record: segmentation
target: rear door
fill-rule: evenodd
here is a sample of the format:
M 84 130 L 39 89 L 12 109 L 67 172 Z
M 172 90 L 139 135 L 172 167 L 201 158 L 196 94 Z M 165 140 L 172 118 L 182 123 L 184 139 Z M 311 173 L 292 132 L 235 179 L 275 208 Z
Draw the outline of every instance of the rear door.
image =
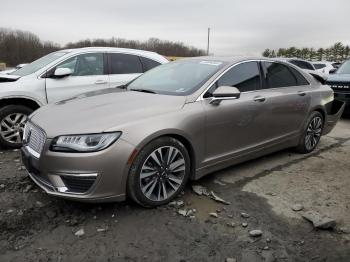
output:
M 272 142 L 276 142 L 284 140 L 294 136 L 298 135 L 302 125 L 307 115 L 311 100 L 310 91 L 310 86 L 307 80 L 295 69 L 282 63 L 265 61 L 263 63 L 264 79 L 264 84 L 263 89 L 258 92 L 259 97 L 263 97 L 264 101 L 261 101 L 265 113 L 264 117 L 260 119 L 260 130 L 265 139 L 265 143 Z
M 142 74 L 144 70 L 139 56 L 130 54 L 116 53 L 109 53 L 108 55 L 109 73 L 109 77 L 110 81 L 109 85 L 111 88 L 126 84 Z
M 74 56 L 62 62 L 50 71 L 55 72 L 53 71 L 58 68 L 68 68 L 72 70 L 72 75 L 60 78 L 50 77 L 46 78 L 46 89 L 48 102 L 51 103 L 73 97 L 74 96 L 91 91 L 107 88 L 109 83 L 109 77 L 105 70 L 104 54 L 101 52 L 95 52 L 93 53 L 85 53 Z

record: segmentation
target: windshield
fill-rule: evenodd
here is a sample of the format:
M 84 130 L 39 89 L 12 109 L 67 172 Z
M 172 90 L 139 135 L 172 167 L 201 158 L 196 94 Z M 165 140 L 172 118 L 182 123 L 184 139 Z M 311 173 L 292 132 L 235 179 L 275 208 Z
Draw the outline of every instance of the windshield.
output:
M 189 60 L 188 60 L 180 60 L 159 66 L 142 75 L 128 85 L 128 90 L 137 90 L 145 92 L 182 96 L 191 94 L 197 90 L 212 76 L 222 68 L 224 63 L 220 61 Z
M 350 74 L 350 61 L 347 61 L 343 63 L 339 68 L 336 73 L 339 74 Z
M 19 69 L 12 73 L 12 74 L 20 76 L 25 76 L 33 73 L 37 71 L 47 65 L 66 54 L 68 53 L 66 52 L 55 52 L 47 55 L 38 59 L 31 63 L 27 65 L 26 65 L 20 69 Z

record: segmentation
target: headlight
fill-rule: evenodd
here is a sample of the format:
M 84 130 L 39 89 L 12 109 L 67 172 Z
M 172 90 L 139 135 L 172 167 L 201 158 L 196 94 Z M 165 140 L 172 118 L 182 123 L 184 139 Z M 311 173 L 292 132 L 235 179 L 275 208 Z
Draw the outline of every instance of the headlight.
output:
M 112 133 L 91 134 L 87 135 L 78 135 L 60 136 L 55 139 L 54 140 L 51 145 L 51 150 L 61 152 L 94 152 L 102 150 L 106 148 L 115 142 L 120 136 L 122 132 L 116 132 Z

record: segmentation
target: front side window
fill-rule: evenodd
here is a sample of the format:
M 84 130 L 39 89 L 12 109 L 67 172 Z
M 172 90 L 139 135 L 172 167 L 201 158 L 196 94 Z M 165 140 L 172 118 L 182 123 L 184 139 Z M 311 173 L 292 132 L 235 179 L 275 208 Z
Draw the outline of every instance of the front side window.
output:
M 110 56 L 110 74 L 126 74 L 143 73 L 142 65 L 140 60 L 138 56 L 134 55 L 125 54 L 117 53 L 112 53 L 108 56 Z
M 260 72 L 259 67 L 257 62 L 246 62 L 237 65 L 232 68 L 223 75 L 217 82 L 216 87 L 221 86 L 230 86 L 238 88 L 242 92 L 252 91 L 257 90 L 261 88 Z
M 103 75 L 104 73 L 104 66 L 103 53 L 89 53 L 87 54 L 82 54 L 68 59 L 63 62 L 57 66 L 56 65 L 56 69 L 59 68 L 67 68 L 71 69 L 73 73 L 72 74 L 71 76 L 80 76 L 99 75 Z
M 289 68 L 285 65 L 278 63 L 269 62 L 265 62 L 266 73 L 266 77 L 267 83 L 269 88 L 276 88 L 293 86 L 297 86 L 298 84 L 297 79 L 293 74 Z

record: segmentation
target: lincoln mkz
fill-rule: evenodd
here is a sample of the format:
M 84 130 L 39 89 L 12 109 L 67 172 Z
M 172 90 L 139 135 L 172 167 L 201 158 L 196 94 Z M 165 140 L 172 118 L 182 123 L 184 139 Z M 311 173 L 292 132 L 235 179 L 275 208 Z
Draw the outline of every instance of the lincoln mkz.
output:
M 95 202 L 121 201 L 128 197 L 148 208 L 168 203 L 183 189 L 188 180 L 195 180 L 220 169 L 286 148 L 294 148 L 301 153 L 309 153 L 315 149 L 322 135 L 329 133 L 336 124 L 344 108 L 344 102 L 334 100 L 333 89 L 291 64 L 271 59 L 222 57 L 199 57 L 179 60 L 156 67 L 124 86 L 82 95 L 40 108 L 31 115 L 25 127 L 22 154 L 23 162 L 34 182 L 49 194 L 75 200 Z

